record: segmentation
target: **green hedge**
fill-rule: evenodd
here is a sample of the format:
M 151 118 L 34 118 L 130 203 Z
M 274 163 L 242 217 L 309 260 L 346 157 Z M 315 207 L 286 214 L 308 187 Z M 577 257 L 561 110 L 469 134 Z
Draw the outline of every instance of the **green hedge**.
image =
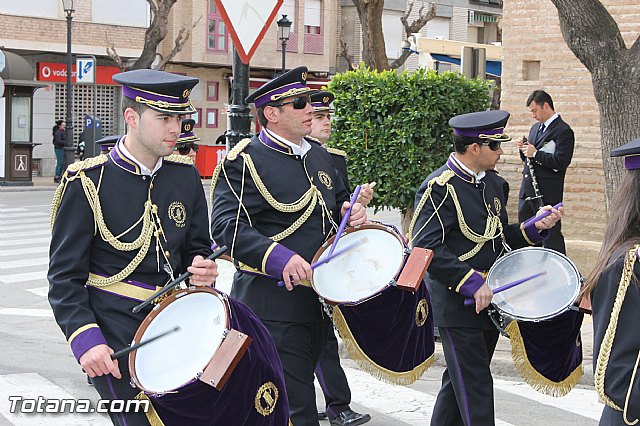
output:
M 455 115 L 489 109 L 489 83 L 478 79 L 470 80 L 460 73 L 448 72 L 440 74 L 422 69 L 411 73 L 407 72 L 400 74 L 393 70 L 381 72 L 372 71 L 363 66 L 355 70 L 333 76 L 328 88 L 335 96 L 336 111 L 329 145 L 344 150 L 348 153 L 349 178 L 353 184 L 377 181 L 376 194 L 371 206 L 378 208 L 387 207 L 400 209 L 403 214 L 412 209 L 416 192 L 423 180 L 446 161 L 452 146 L 452 134 L 447 121 Z

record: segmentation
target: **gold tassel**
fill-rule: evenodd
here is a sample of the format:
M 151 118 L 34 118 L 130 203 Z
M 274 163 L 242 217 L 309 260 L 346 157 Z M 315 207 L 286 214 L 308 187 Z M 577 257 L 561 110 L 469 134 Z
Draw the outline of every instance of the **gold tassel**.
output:
M 377 364 L 367 356 L 357 343 L 348 326 L 344 317 L 338 307 L 333 312 L 333 321 L 339 333 L 342 338 L 350 358 L 354 360 L 362 369 L 377 379 L 389 383 L 399 385 L 410 385 L 420 378 L 431 365 L 434 360 L 434 353 L 426 360 L 412 370 L 404 372 L 398 372 L 387 369 Z
M 582 365 L 580 365 L 565 379 L 559 382 L 555 382 L 545 377 L 537 371 L 533 367 L 528 358 L 523 340 L 519 329 L 517 321 L 513 320 L 506 328 L 506 332 L 509 333 L 512 350 L 512 357 L 516 367 L 525 382 L 535 390 L 543 394 L 555 397 L 561 397 L 569 393 L 578 383 L 583 374 Z
M 152 402 L 145 393 L 142 391 L 134 398 L 142 401 L 148 401 L 149 410 L 146 413 L 147 418 L 151 426 L 166 426 L 160 418 L 155 409 Z

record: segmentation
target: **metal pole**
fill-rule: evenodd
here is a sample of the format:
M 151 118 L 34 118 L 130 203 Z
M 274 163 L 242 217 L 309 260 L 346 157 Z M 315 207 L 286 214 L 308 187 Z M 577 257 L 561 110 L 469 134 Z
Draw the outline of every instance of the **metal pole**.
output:
M 281 42 L 282 46 L 282 62 L 281 73 L 284 74 L 285 72 L 285 59 L 286 51 L 287 39 L 283 38 Z
M 66 93 L 66 126 L 65 130 L 64 165 L 65 168 L 74 162 L 73 131 L 72 106 L 72 53 L 71 55 L 72 15 L 69 11 L 66 16 L 67 24 L 67 70 Z
M 233 148 L 240 140 L 251 137 L 251 123 L 252 117 L 249 106 L 246 104 L 245 99 L 249 93 L 249 65 L 243 63 L 234 46 L 233 71 L 233 81 L 231 91 L 231 105 L 229 105 L 228 122 L 227 130 L 225 134 L 227 139 L 227 150 Z

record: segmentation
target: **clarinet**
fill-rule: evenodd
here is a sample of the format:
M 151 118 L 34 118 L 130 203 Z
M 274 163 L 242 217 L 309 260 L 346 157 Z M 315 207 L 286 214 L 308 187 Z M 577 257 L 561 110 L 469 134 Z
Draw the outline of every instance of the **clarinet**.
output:
M 533 166 L 529 157 L 525 157 L 527 166 L 531 175 L 532 184 L 534 191 L 534 197 L 526 197 L 525 201 L 531 202 L 533 206 L 536 211 L 543 207 L 544 205 L 535 174 Z M 523 136 L 523 142 L 528 144 L 527 138 Z

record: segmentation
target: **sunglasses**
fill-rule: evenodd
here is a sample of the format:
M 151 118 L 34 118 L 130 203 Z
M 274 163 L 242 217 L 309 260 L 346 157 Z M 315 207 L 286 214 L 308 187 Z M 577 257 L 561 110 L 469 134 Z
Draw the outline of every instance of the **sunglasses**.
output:
M 489 149 L 493 151 L 497 151 L 501 146 L 501 141 L 491 140 L 490 141 L 484 142 L 476 142 L 480 145 L 488 145 Z
M 299 96 L 301 97 L 297 97 L 291 101 L 275 104 L 272 106 L 279 107 L 289 104 L 292 104 L 294 109 L 301 110 L 299 109 L 304 109 L 311 101 L 310 96 Z
M 192 149 L 197 153 L 199 149 L 199 145 L 194 143 L 184 143 L 186 144 L 181 144 L 175 148 L 178 152 L 179 154 L 183 155 L 187 155 L 190 151 Z

